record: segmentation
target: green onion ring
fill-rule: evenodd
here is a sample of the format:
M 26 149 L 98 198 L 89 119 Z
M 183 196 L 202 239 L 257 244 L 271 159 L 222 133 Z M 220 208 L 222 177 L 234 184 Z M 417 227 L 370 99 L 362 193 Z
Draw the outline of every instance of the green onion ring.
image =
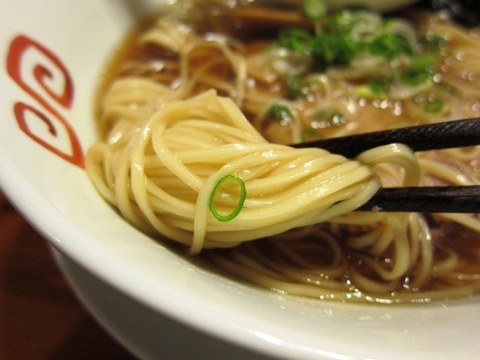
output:
M 246 197 L 246 189 L 245 182 L 239 177 L 233 174 L 229 174 L 222 177 L 217 183 L 213 189 L 211 194 L 210 199 L 209 205 L 211 213 L 214 215 L 217 220 L 223 222 L 227 222 L 233 220 L 240 212 L 243 207 Z M 214 206 L 214 198 L 216 193 L 218 189 L 222 184 L 228 180 L 232 180 L 236 182 L 240 185 L 241 192 L 239 201 L 236 207 L 230 214 L 224 215 L 219 214 L 216 210 Z

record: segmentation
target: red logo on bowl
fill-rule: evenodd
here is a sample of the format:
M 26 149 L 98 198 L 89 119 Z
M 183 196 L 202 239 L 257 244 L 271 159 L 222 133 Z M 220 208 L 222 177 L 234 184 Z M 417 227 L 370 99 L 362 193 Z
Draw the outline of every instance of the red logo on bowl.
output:
M 55 107 L 59 107 L 67 110 L 71 108 L 74 97 L 74 90 L 73 81 L 68 70 L 55 54 L 39 43 L 24 35 L 20 35 L 12 41 L 7 58 L 7 71 L 11 78 L 28 94 L 39 103 L 40 108 L 20 101 L 14 104 L 14 113 L 20 129 L 28 136 L 36 142 L 53 153 L 75 165 L 84 167 L 84 155 L 78 138 L 73 128 Z M 42 128 L 48 131 L 39 131 L 38 122 L 43 124 Z

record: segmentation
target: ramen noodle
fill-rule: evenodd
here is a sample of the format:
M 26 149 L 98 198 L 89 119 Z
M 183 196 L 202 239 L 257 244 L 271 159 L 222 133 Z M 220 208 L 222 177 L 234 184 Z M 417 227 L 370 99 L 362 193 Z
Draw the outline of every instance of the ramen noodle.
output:
M 225 272 L 256 285 L 289 294 L 332 300 L 385 303 L 419 302 L 473 295 L 480 288 L 480 220 L 477 214 L 439 214 L 360 212 L 354 210 L 369 200 L 381 186 L 469 185 L 480 184 L 480 147 L 414 153 L 401 143 L 371 149 L 352 159 L 315 148 L 295 149 L 287 145 L 316 139 L 479 116 L 480 106 L 476 80 L 480 73 L 480 42 L 475 33 L 452 23 L 444 14 L 418 13 L 386 18 L 365 8 L 346 9 L 333 13 L 292 8 L 271 8 L 265 21 L 251 14 L 252 5 L 197 0 L 177 2 L 139 26 L 122 47 L 108 71 L 99 98 L 99 125 L 101 138 L 87 153 L 87 172 L 101 195 L 128 221 L 152 236 L 178 243 Z

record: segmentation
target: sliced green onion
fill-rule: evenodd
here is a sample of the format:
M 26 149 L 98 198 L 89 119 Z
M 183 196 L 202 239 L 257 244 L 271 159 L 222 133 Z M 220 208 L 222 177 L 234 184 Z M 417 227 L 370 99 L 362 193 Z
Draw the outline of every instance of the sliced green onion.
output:
M 427 34 L 425 38 L 424 39 L 424 43 L 427 49 L 432 52 L 437 53 L 441 50 L 447 47 L 447 40 L 443 37 L 436 34 Z
M 301 137 L 301 142 L 305 142 L 309 140 L 310 137 L 313 137 L 318 139 L 322 139 L 325 137 L 323 133 L 322 134 L 319 130 L 312 128 L 308 128 L 303 131 Z
M 432 80 L 432 76 L 431 72 L 426 69 L 421 70 L 417 69 L 410 68 L 405 71 L 399 74 L 399 78 L 400 82 L 406 85 L 411 86 L 415 86 L 428 82 Z
M 402 99 L 406 91 L 414 95 L 421 91 L 425 91 L 435 84 L 434 78 L 436 74 L 435 65 L 440 50 L 446 46 L 446 40 L 436 35 L 430 34 L 423 39 L 423 47 L 417 48 L 417 35 L 410 25 L 400 20 L 383 19 L 374 13 L 364 10 L 356 12 L 344 10 L 325 17 L 325 0 L 303 0 L 303 10 L 307 17 L 313 21 L 315 28 L 314 34 L 302 28 L 292 28 L 280 31 L 277 46 L 282 51 L 281 64 L 286 64 L 285 68 L 294 68 L 301 58 L 301 71 L 283 71 L 287 75 L 286 88 L 290 99 L 307 99 L 312 92 L 312 83 L 305 75 L 310 71 L 315 73 L 324 72 L 329 66 L 342 67 L 351 65 L 355 70 L 362 63 L 381 63 L 387 66 L 382 78 L 382 68 L 377 74 L 372 66 L 365 74 L 366 82 L 355 87 L 359 96 L 372 99 L 381 99 L 396 95 Z
M 350 38 L 348 34 L 336 33 L 331 34 L 320 34 L 316 36 L 312 46 L 312 54 L 317 68 L 323 69 L 331 65 L 339 65 L 341 66 L 349 64 L 350 62 L 364 46 L 362 42 L 357 42 Z
M 334 109 L 326 109 L 316 113 L 314 116 L 315 121 L 321 122 L 324 123 L 329 126 L 338 126 L 342 125 L 346 122 L 346 118 L 344 114 Z
M 286 88 L 290 97 L 294 99 L 304 99 L 307 97 L 310 90 L 311 83 L 304 80 L 299 76 L 291 76 L 287 79 Z
M 293 119 L 293 115 L 291 110 L 287 105 L 281 104 L 274 104 L 269 108 L 268 113 L 269 118 L 273 120 L 282 122 L 289 121 Z
M 318 20 L 323 17 L 324 17 L 327 12 L 327 7 L 324 0 L 305 0 L 303 3 L 303 10 L 306 17 L 311 20 Z
M 401 35 L 395 34 L 381 34 L 370 43 L 369 48 L 370 52 L 375 55 L 384 57 L 388 59 L 392 59 L 398 56 L 403 53 L 408 54 L 412 54 L 413 52 L 407 39 Z
M 211 194 L 209 204 L 210 210 L 214 217 L 219 221 L 223 222 L 227 222 L 233 220 L 241 211 L 243 207 L 246 197 L 246 187 L 244 181 L 239 177 L 233 174 L 229 174 L 222 177 L 217 183 L 214 187 Z M 230 214 L 224 215 L 218 213 L 214 206 L 214 202 L 215 196 L 220 186 L 224 183 L 230 180 L 237 182 L 240 186 L 240 197 L 236 207 Z
M 425 111 L 429 113 L 438 113 L 443 109 L 444 103 L 443 101 L 439 99 L 434 99 L 436 100 L 429 100 L 425 103 L 424 108 Z
M 355 90 L 356 94 L 363 97 L 373 99 L 384 99 L 386 96 L 387 85 L 386 82 L 378 81 L 374 80 L 367 84 L 357 86 Z
M 433 68 L 436 60 L 436 56 L 430 55 L 427 55 L 423 56 L 413 56 L 411 59 L 411 63 L 410 68 L 413 69 L 420 71 L 426 71 L 433 72 L 434 70 Z
M 311 44 L 313 39 L 312 35 L 306 30 L 299 28 L 284 28 L 279 32 L 276 44 L 280 47 L 283 48 L 294 51 L 305 52 L 309 52 L 311 48 Z

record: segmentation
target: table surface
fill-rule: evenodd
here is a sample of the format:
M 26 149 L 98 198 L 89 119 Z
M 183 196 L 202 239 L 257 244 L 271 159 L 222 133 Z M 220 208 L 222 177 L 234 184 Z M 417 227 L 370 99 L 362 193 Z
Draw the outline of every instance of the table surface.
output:
M 55 360 L 96 359 L 131 360 L 135 359 L 108 335 L 82 306 L 73 294 L 66 280 L 56 266 L 46 242 L 11 206 L 0 191 L 0 359 L 28 360 L 45 359 Z

